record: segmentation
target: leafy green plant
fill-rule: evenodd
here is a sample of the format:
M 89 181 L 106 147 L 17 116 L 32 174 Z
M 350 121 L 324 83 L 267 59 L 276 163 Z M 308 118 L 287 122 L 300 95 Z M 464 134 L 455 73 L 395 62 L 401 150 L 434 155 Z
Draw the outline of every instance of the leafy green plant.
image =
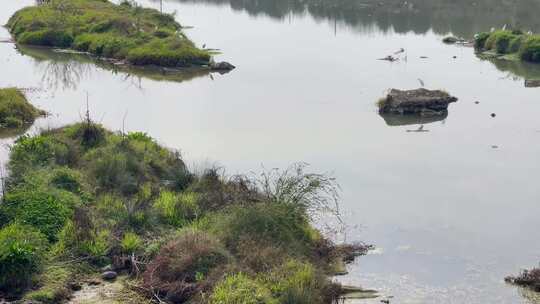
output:
M 302 262 L 295 260 L 290 261 L 278 267 L 268 276 L 263 276 L 262 279 L 268 287 L 275 298 L 279 299 L 279 303 L 286 304 L 325 304 L 324 291 L 329 282 L 327 282 L 323 275 L 319 274 L 314 266 L 308 263 Z
M 159 196 L 155 201 L 153 206 L 157 210 L 159 215 L 169 224 L 178 227 L 184 226 L 189 222 L 197 218 L 200 212 L 197 202 L 197 194 L 192 192 L 175 193 L 170 191 L 162 191 Z
M 122 250 L 126 253 L 130 254 L 134 253 L 140 249 L 142 245 L 142 241 L 141 240 L 137 234 L 130 232 L 126 232 L 128 233 L 125 233 L 121 243 Z
M 29 226 L 18 223 L 13 223 L 0 230 L 0 290 L 12 293 L 17 293 L 29 286 L 32 275 L 41 270 L 45 252 L 47 246 L 47 242 L 44 236 L 33 228 Z

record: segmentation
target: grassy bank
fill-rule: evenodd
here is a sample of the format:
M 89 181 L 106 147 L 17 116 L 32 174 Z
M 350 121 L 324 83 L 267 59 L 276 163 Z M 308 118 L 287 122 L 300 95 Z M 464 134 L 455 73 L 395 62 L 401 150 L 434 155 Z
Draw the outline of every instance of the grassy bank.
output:
M 43 111 L 39 110 L 29 103 L 24 94 L 18 88 L 5 88 L 0 90 L 0 130 L 11 129 L 18 129 L 31 124 L 34 122 L 36 118 L 45 114 Z
M 493 55 L 494 56 L 506 56 L 510 59 L 515 58 L 522 60 L 536 63 L 540 62 L 540 35 L 532 34 L 526 34 L 519 30 L 515 30 L 511 31 L 507 30 L 501 30 L 488 33 L 480 33 L 475 36 L 475 47 L 478 51 Z
M 164 148 L 144 133 L 114 133 L 88 121 L 32 136 L 22 136 L 11 149 L 6 194 L 0 206 L 0 291 L 10 296 L 48 303 L 58 303 L 69 296 L 73 283 L 97 275 L 103 266 L 131 276 L 131 284 L 140 295 L 171 303 L 249 304 L 254 303 L 328 303 L 340 294 L 340 287 L 329 279 L 343 259 L 349 261 L 366 250 L 366 246 L 337 246 L 312 226 L 312 216 L 333 208 L 336 196 L 335 181 L 323 175 L 305 173 L 302 164 L 287 171 L 273 171 L 254 178 L 239 176 L 226 178 L 213 168 L 196 175 L 189 171 L 178 153 Z
M 125 0 L 120 6 L 105 0 L 51 0 L 43 4 L 37 6 L 25 8 L 15 13 L 10 19 L 7 26 L 16 41 L 22 44 L 67 48 L 90 53 L 97 56 L 124 60 L 135 65 L 154 65 L 170 67 L 181 67 L 205 65 L 209 63 L 210 55 L 208 51 L 198 49 L 182 32 L 180 24 L 175 21 L 173 15 L 163 14 L 153 9 L 144 8 Z

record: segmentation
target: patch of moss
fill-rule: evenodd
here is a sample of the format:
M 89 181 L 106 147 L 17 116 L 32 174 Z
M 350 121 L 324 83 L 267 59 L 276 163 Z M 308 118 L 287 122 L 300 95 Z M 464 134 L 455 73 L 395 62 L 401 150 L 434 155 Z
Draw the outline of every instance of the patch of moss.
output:
M 125 60 L 134 65 L 155 65 L 169 67 L 182 67 L 208 65 L 210 60 L 210 55 L 208 51 L 199 49 L 181 32 L 181 25 L 174 20 L 173 16 L 161 13 L 156 10 L 144 8 L 126 1 L 119 5 L 104 0 L 52 0 L 37 6 L 23 9 L 15 13 L 10 19 L 7 26 L 17 42 L 23 44 L 67 48 L 90 53 L 96 56 Z

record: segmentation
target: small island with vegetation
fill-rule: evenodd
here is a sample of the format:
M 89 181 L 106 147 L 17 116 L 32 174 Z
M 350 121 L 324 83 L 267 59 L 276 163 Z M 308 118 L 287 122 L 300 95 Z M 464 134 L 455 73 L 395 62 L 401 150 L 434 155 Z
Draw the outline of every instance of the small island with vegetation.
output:
M 21 9 L 10 18 L 7 27 L 17 43 L 29 45 L 60 48 L 89 54 L 102 58 L 113 60 L 118 64 L 147 65 L 175 68 L 197 67 L 221 70 L 229 70 L 235 68 L 228 63 L 213 63 L 211 50 L 199 49 L 182 31 L 182 26 L 176 22 L 173 15 L 161 13 L 155 9 L 143 8 L 135 3 L 126 0 L 117 5 L 106 0 L 47 0 L 38 5 Z
M 0 90 L 0 131 L 6 130 L 19 129 L 32 124 L 36 118 L 46 115 L 46 112 L 38 109 L 28 102 L 24 94 L 20 89 L 14 88 L 4 88 Z
M 540 35 L 529 33 L 525 33 L 520 30 L 496 30 L 498 31 L 480 33 L 475 35 L 474 46 L 480 56 L 486 58 L 496 58 L 510 60 L 520 60 L 537 63 L 540 63 Z
M 365 253 L 370 247 L 362 244 L 350 245 L 337 245 L 312 226 L 314 215 L 334 210 L 337 197 L 335 180 L 325 175 L 305 173 L 305 165 L 298 164 L 285 171 L 271 171 L 253 177 L 241 176 L 227 177 L 217 169 L 210 168 L 197 174 L 189 171 L 179 153 L 165 148 L 144 133 L 111 132 L 88 119 L 83 122 L 47 131 L 35 136 L 25 135 L 17 139 L 11 150 L 8 166 L 9 171 L 0 208 L 0 296 L 35 303 L 61 303 L 88 289 L 103 287 L 113 303 L 147 303 L 149 298 L 161 303 L 254 304 L 263 303 L 329 303 L 347 291 L 359 291 L 336 284 L 330 276 L 343 271 L 343 264 Z M 102 303 L 105 299 L 93 297 L 94 303 Z

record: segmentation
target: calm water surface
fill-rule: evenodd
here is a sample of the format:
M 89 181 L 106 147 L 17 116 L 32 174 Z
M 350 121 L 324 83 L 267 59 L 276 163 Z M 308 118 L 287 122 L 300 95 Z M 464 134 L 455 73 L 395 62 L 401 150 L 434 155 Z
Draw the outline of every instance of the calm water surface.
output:
M 309 162 L 313 171 L 332 172 L 342 185 L 342 208 L 350 228 L 348 240 L 363 240 L 377 245 L 377 250 L 354 264 L 342 281 L 380 290 L 385 296 L 394 296 L 391 303 L 540 303 L 537 295 L 503 284 L 502 277 L 536 265 L 540 259 L 540 219 L 540 161 L 540 89 L 524 88 L 524 77 L 540 78 L 540 66 L 502 62 L 495 63 L 478 59 L 470 48 L 445 45 L 440 39 L 449 32 L 465 37 L 506 24 L 517 24 L 525 29 L 540 30 L 540 19 L 536 18 L 540 1 L 420 1 L 375 3 L 354 1 L 325 1 L 218 0 L 205 2 L 164 2 L 164 11 L 175 12 L 181 24 L 194 27 L 186 32 L 198 44 L 223 50 L 218 59 L 232 62 L 239 67 L 229 74 L 190 73 L 172 78 L 156 72 L 118 71 L 84 58 L 25 48 L 18 49 L 12 44 L 0 43 L 0 86 L 35 88 L 28 94 L 32 103 L 54 114 L 38 121 L 31 131 L 78 121 L 85 109 L 87 92 L 92 115 L 109 128 L 146 131 L 168 147 L 179 148 L 192 166 L 219 163 L 231 173 L 285 166 L 298 161 Z M 422 82 L 429 89 L 443 88 L 460 99 L 450 106 L 448 117 L 441 120 L 421 121 L 379 117 L 374 103 L 390 88 L 410 89 L 420 87 Z M 33 2 L 29 0 L 3 1 L 0 22 L 4 23 L 14 11 Z M 392 63 L 376 60 L 404 48 L 400 61 Z M 140 0 L 142 5 L 159 7 L 156 1 Z M 420 122 L 428 132 L 406 132 L 418 128 Z M 9 37 L 7 31 L 0 29 L 0 39 Z M 0 158 L 7 159 L 6 148 Z

